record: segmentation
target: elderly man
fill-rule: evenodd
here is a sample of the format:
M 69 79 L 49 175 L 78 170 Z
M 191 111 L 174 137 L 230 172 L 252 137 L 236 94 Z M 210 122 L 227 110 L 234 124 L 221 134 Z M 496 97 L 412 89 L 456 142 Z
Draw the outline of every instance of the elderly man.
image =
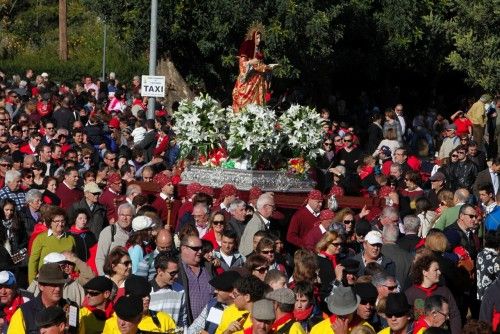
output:
M 383 269 L 387 271 L 390 275 L 394 276 L 396 272 L 396 267 L 394 261 L 390 258 L 386 256 L 381 253 L 381 249 L 383 244 L 382 235 L 379 231 L 371 231 L 366 234 L 363 244 L 364 249 L 363 252 L 358 254 L 352 258 L 360 263 L 360 265 L 358 273 L 358 277 L 364 274 L 366 264 L 373 262 L 376 262 L 381 265 Z
M 80 201 L 83 197 L 83 193 L 77 186 L 79 178 L 78 171 L 75 167 L 68 167 L 64 172 L 64 182 L 60 183 L 56 190 L 56 194 L 61 200 L 61 207 L 66 210 L 70 208 L 73 203 Z
M 384 271 L 380 271 L 372 275 L 372 283 L 376 288 L 378 293 L 378 297 L 376 303 L 377 306 L 379 301 L 387 297 L 389 294 L 398 292 L 398 284 L 395 278 Z
M 239 247 L 239 251 L 242 255 L 247 256 L 253 251 L 253 238 L 254 234 L 258 231 L 265 230 L 269 230 L 270 221 L 269 219 L 273 213 L 275 209 L 275 204 L 273 195 L 270 193 L 263 193 L 257 201 L 257 210 L 251 219 L 247 224 L 241 238 Z
M 19 212 L 19 218 L 23 223 L 23 227 L 27 236 L 30 236 L 33 232 L 36 223 L 40 221 L 41 216 L 40 209 L 42 202 L 42 194 L 39 190 L 35 189 L 30 189 L 26 194 L 26 204 Z
M 460 145 L 460 139 L 456 134 L 456 125 L 454 124 L 450 124 L 446 126 L 446 136 L 443 141 L 439 150 L 439 154 L 438 155 L 439 159 L 443 159 L 449 157 L 450 153 L 457 147 Z
M 96 266 L 99 275 L 104 275 L 103 269 L 104 261 L 110 250 L 117 246 L 125 246 L 128 240 L 132 230 L 131 224 L 135 211 L 134 207 L 127 203 L 123 203 L 118 208 L 118 219 L 115 224 L 106 227 L 101 231 L 98 242 L 96 257 Z
M 498 172 L 500 174 L 500 156 L 497 156 L 492 162 L 490 167 L 486 169 L 479 172 L 476 177 L 473 187 L 474 196 L 479 197 L 478 189 L 482 185 L 488 184 L 493 186 L 494 193 L 495 195 L 499 193 L 499 185 L 500 185 Z M 499 129 L 500 131 L 500 126 Z
M 99 199 L 99 203 L 105 207 L 107 211 L 107 218 L 110 224 L 113 224 L 117 219 L 117 211 L 116 209 L 121 202 L 123 202 L 123 198 L 121 193 L 122 187 L 122 182 L 120 174 L 116 173 L 112 173 L 108 175 L 107 186 L 102 194 Z
M 194 220 L 194 226 L 198 232 L 199 238 L 203 238 L 208 231 L 209 227 L 209 210 L 205 203 L 197 203 L 194 207 L 193 209 L 192 216 Z
M 102 230 L 107 224 L 106 212 L 106 208 L 98 202 L 99 197 L 103 191 L 99 187 L 96 182 L 90 182 L 84 185 L 84 198 L 80 201 L 72 205 L 68 211 L 68 216 L 70 217 L 70 221 L 74 221 L 76 217 L 75 213 L 80 210 L 85 210 L 88 216 L 88 227 L 91 232 L 98 238 Z
M 54 263 L 42 265 L 39 271 L 38 278 L 38 282 L 41 293 L 33 299 L 21 305 L 13 315 L 7 332 L 8 334 L 29 333 L 37 333 L 39 329 L 35 321 L 37 313 L 52 306 L 59 306 L 64 307 L 66 303 L 63 297 L 63 287 L 67 280 L 64 273 L 58 264 Z
M 394 261 L 395 265 L 396 274 L 395 276 L 400 285 L 404 288 L 408 286 L 411 283 L 408 278 L 410 270 L 411 265 L 413 262 L 414 257 L 408 252 L 400 247 L 396 242 L 399 237 L 399 229 L 397 225 L 391 224 L 383 227 L 382 237 L 384 243 L 381 249 L 382 254 L 388 255 Z
M 191 324 L 195 318 L 199 315 L 204 307 L 209 301 L 213 294 L 213 289 L 209 282 L 214 274 L 212 266 L 209 262 L 202 262 L 202 243 L 200 237 L 192 236 L 186 236 L 181 240 L 180 253 L 179 275 L 176 281 L 182 285 L 186 292 L 186 301 L 187 325 Z
M 299 208 L 292 217 L 287 232 L 287 241 L 293 245 L 299 248 L 303 246 L 304 240 L 303 240 L 307 233 L 312 230 L 319 217 L 323 202 L 323 197 L 320 191 L 314 190 L 308 194 L 307 203 L 304 207 Z
M 398 239 L 396 243 L 404 250 L 408 252 L 414 252 L 418 243 L 419 243 L 421 239 L 418 234 L 421 229 L 421 221 L 417 216 L 413 215 L 409 215 L 403 218 L 403 225 L 405 234 Z
M 356 314 L 357 309 L 360 302 L 360 297 L 356 295 L 351 287 L 339 287 L 334 295 L 327 297 L 326 301 L 328 308 L 333 315 L 313 326 L 310 332 L 312 334 L 323 334 L 346 333 L 350 333 L 353 328 L 359 325 L 362 326 L 366 326 L 373 329 L 369 323 L 359 318 Z
M 444 229 L 443 233 L 447 236 L 448 240 L 453 240 L 457 236 L 459 241 L 458 245 L 463 246 L 468 252 L 472 259 L 475 259 L 477 255 L 480 242 L 476 233 L 479 223 L 476 208 L 469 204 L 464 204 L 460 209 L 457 221 Z
M 17 211 L 20 211 L 26 203 L 25 192 L 20 190 L 21 180 L 21 176 L 20 172 L 13 170 L 8 170 L 5 175 L 5 185 L 0 191 L 0 199 L 4 199 L 8 198 L 13 200 L 16 204 Z
M 156 249 L 152 252 L 146 255 L 140 263 L 139 262 L 138 269 L 136 275 L 140 276 L 145 277 L 150 281 L 153 279 L 157 272 L 155 265 L 155 259 L 157 255 L 161 252 L 167 252 L 175 253 L 176 251 L 173 245 L 173 237 L 171 232 L 167 229 L 160 229 L 157 234 L 155 239 Z
M 428 179 L 431 183 L 431 188 L 429 192 L 427 192 L 426 196 L 429 201 L 430 201 L 432 209 L 434 210 L 438 208 L 439 206 L 439 201 L 437 195 L 441 190 L 445 189 L 445 183 L 446 177 L 442 172 L 438 171 L 437 171 Z
M 132 204 L 133 199 L 138 195 L 142 193 L 142 189 L 140 185 L 136 184 L 131 184 L 127 186 L 125 196 L 125 201 L 129 203 L 130 204 Z
M 435 327 L 439 328 L 449 321 L 450 313 L 448 300 L 444 297 L 440 295 L 434 295 L 427 298 L 424 303 L 424 309 L 425 315 L 416 320 L 413 333 L 422 334 L 430 327 Z
M 18 289 L 16 279 L 13 273 L 9 271 L 0 271 L 0 303 L 2 306 L 1 310 L 2 312 L 2 316 L 0 316 L 0 327 L 2 332 L 4 333 L 8 327 L 12 317 L 16 310 L 23 304 L 34 298 L 33 295 L 24 290 Z
M 238 240 L 240 240 L 246 226 L 245 222 L 246 214 L 246 203 L 239 199 L 235 199 L 229 206 L 229 211 L 231 215 L 230 219 L 227 222 L 227 227 L 235 231 L 238 237 Z

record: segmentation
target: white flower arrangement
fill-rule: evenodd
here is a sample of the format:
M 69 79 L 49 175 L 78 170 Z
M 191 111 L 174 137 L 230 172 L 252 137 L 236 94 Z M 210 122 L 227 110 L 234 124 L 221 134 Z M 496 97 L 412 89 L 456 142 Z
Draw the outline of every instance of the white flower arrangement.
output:
M 276 115 L 274 111 L 265 107 L 257 105 L 248 105 L 238 113 L 235 113 L 229 108 L 227 112 L 227 120 L 229 124 L 229 130 L 228 137 L 226 142 L 230 157 L 237 158 L 250 157 L 250 166 L 254 167 L 262 155 L 267 154 L 272 154 L 277 151 L 281 137 L 280 133 L 276 130 Z
M 281 130 L 285 136 L 285 145 L 289 145 L 295 157 L 303 156 L 307 161 L 313 161 L 320 152 L 320 144 L 323 138 L 324 132 L 321 126 L 322 120 L 318 112 L 314 109 L 306 106 L 293 105 L 278 118 Z
M 200 153 L 207 155 L 209 151 L 220 146 L 225 137 L 226 117 L 226 110 L 220 107 L 219 103 L 208 95 L 199 95 L 192 102 L 185 100 L 181 101 L 178 109 L 173 115 L 175 119 L 175 125 L 173 129 L 177 133 L 176 139 L 181 149 L 181 157 L 183 158 L 190 154 L 195 147 Z

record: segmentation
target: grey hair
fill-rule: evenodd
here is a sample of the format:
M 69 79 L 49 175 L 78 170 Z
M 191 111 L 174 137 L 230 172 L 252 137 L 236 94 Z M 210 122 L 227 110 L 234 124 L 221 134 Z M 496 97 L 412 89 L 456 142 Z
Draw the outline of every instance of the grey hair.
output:
M 25 155 L 23 161 L 25 162 L 29 160 L 30 158 L 33 162 L 36 161 L 36 157 L 34 155 L 30 154 L 29 155 Z
M 399 227 L 393 224 L 387 224 L 389 225 L 384 225 L 382 233 L 382 235 L 384 242 L 391 243 L 395 243 L 397 240 L 399 236 Z
M 460 188 L 455 191 L 454 196 L 455 200 L 459 203 L 465 203 L 468 199 L 470 194 L 468 190 L 464 188 Z
M 21 173 L 19 171 L 15 170 L 10 170 L 5 173 L 5 184 L 12 182 L 17 178 L 19 178 L 21 177 Z
M 29 203 L 33 202 L 38 199 L 41 199 L 42 197 L 42 193 L 37 189 L 31 189 L 26 193 L 25 198 L 26 202 Z
M 440 311 L 442 307 L 444 304 L 448 304 L 448 300 L 443 296 L 439 295 L 434 295 L 427 298 L 426 299 L 424 305 L 424 310 L 426 315 L 427 315 L 434 311 Z
M 231 204 L 230 203 L 229 210 L 231 213 L 235 211 L 236 209 L 241 207 L 242 206 L 246 206 L 246 204 L 243 200 L 239 199 L 235 199 Z
M 372 276 L 372 284 L 376 287 L 382 286 L 383 285 L 390 279 L 394 280 L 396 279 L 387 273 L 388 272 L 383 271 L 379 271 L 381 272 L 374 273 Z
M 272 194 L 269 192 L 268 192 L 261 194 L 256 203 L 257 210 L 261 210 L 264 206 L 265 205 L 270 203 L 268 202 L 274 202 L 274 198 Z
M 414 215 L 408 215 L 404 217 L 403 222 L 404 229 L 407 234 L 409 232 L 413 233 L 417 233 L 421 224 L 420 218 Z
M 194 208 L 195 208 L 199 207 L 203 209 L 204 213 L 207 214 L 209 213 L 209 209 L 207 205 L 204 203 L 198 203 L 194 205 L 193 210 L 194 212 Z
M 117 210 L 118 214 L 124 210 L 126 209 L 130 209 L 132 211 L 132 215 L 135 215 L 135 207 L 131 204 L 127 202 L 125 202 L 120 205 Z
M 381 214 L 381 217 L 385 218 L 397 216 L 399 219 L 399 215 L 398 210 L 391 206 L 386 206 L 383 210 Z
M 128 197 L 134 194 L 135 193 L 141 193 L 142 191 L 141 187 L 139 185 L 135 184 L 132 184 L 128 186 L 126 190 L 126 197 Z
M 401 174 L 403 172 L 401 164 L 397 163 L 396 164 L 395 162 L 391 164 L 390 167 L 391 168 L 397 168 Z

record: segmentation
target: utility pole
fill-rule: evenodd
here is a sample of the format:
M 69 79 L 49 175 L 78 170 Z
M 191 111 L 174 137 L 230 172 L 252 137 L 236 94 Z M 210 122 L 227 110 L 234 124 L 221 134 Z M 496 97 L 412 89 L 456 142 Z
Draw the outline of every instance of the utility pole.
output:
M 151 17 L 150 40 L 150 44 L 149 67 L 149 75 L 155 75 L 156 73 L 157 46 L 157 22 L 158 0 L 151 0 Z M 155 106 L 155 97 L 149 97 L 148 102 L 147 119 L 154 119 L 155 115 L 154 116 Z
M 68 61 L 68 53 L 67 30 L 67 0 L 59 0 L 59 59 L 63 61 Z

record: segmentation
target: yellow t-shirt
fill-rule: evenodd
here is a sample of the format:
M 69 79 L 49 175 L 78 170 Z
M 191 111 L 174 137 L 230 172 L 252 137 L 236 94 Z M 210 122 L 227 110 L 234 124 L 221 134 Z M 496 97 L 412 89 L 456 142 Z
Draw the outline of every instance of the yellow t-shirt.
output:
M 91 311 L 86 307 L 82 307 L 79 311 L 79 328 L 78 330 L 80 334 L 98 334 L 102 333 L 106 320 L 102 320 L 97 318 L 92 311 Z
M 223 312 L 222 316 L 221 321 L 215 333 L 216 334 L 221 334 L 227 329 L 230 324 L 249 312 L 245 310 L 242 311 L 237 309 L 237 307 L 233 304 L 226 308 Z M 246 329 L 252 326 L 251 316 L 249 314 L 243 325 L 243 329 Z M 237 331 L 232 334 L 243 334 L 243 331 Z
M 143 331 L 154 332 L 158 332 L 162 333 L 167 331 L 171 329 L 175 329 L 176 325 L 171 316 L 164 312 L 156 312 L 160 324 L 160 328 L 154 323 L 152 318 L 149 314 L 142 317 L 140 322 L 138 328 Z M 121 334 L 118 328 L 117 317 L 115 312 L 112 317 L 106 320 L 103 332 L 101 333 L 105 334 Z
M 331 317 L 326 319 L 313 326 L 310 332 L 310 334 L 334 334 L 334 331 L 331 326 L 332 325 L 331 321 Z M 350 333 L 353 328 L 360 325 L 369 327 L 369 328 L 373 329 L 373 327 L 367 322 L 361 322 L 353 326 L 349 326 L 348 333 Z

